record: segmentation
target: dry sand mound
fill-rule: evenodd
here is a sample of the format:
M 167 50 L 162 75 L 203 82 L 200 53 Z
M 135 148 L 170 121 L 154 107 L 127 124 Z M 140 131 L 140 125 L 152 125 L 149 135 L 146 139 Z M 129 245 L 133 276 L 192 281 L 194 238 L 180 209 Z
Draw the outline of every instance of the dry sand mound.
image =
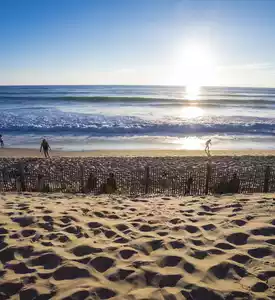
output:
M 138 299 L 187 300 L 275 299 L 275 198 L 271 195 L 259 195 L 210 197 L 163 198 L 159 197 L 133 198 L 122 196 L 105 196 L 97 197 L 64 195 L 24 194 L 2 194 L 0 201 L 0 299 L 126 299 L 133 300 Z

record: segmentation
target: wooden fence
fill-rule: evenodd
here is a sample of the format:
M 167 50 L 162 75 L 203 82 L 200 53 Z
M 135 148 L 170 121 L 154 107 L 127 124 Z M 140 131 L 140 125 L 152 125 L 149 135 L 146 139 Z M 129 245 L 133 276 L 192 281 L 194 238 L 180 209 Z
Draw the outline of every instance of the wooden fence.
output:
M 160 169 L 147 167 L 133 171 L 117 171 L 113 173 L 117 188 L 115 192 L 113 188 L 106 192 L 112 192 L 137 195 L 142 194 L 192 195 L 201 195 L 232 192 L 229 187 L 234 177 L 235 179 L 235 188 L 233 192 L 244 193 L 260 193 L 275 192 L 275 168 L 268 166 L 258 167 L 254 166 L 238 169 L 230 167 L 222 168 L 208 164 L 196 168 L 167 171 Z M 8 165 L 0 170 L 0 191 L 5 192 L 19 191 L 40 192 L 92 193 L 97 194 L 105 192 L 110 170 L 104 172 L 89 165 L 67 165 L 63 168 L 59 166 L 53 166 L 42 170 L 33 166 L 31 163 L 17 163 L 12 166 Z

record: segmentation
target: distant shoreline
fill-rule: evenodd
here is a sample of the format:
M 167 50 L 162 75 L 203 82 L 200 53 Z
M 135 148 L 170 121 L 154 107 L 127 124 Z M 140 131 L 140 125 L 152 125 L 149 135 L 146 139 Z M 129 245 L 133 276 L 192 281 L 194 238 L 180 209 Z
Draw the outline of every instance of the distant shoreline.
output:
M 194 156 L 207 158 L 203 150 L 104 150 L 82 151 L 70 151 L 54 150 L 50 153 L 52 157 L 164 157 L 173 156 L 192 157 Z M 215 150 L 211 151 L 212 156 L 275 156 L 275 150 L 251 150 Z M 0 158 L 8 158 L 15 157 L 13 158 L 34 157 L 39 157 L 43 158 L 43 154 L 37 149 L 15 148 L 4 148 L 0 150 Z

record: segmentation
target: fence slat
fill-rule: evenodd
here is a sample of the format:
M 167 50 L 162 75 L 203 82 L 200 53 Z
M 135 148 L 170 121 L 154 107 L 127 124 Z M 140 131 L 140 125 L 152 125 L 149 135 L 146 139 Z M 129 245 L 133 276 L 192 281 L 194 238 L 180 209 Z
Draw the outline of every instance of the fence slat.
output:
M 211 167 L 209 163 L 207 163 L 206 171 L 206 175 L 205 188 L 205 194 L 207 195 L 209 191 L 209 185 L 211 173 Z
M 264 186 L 264 193 L 268 193 L 269 189 L 270 172 L 270 166 L 267 166 L 265 170 Z
M 85 189 L 84 174 L 84 167 L 81 163 L 80 168 L 80 191 L 81 193 L 85 193 Z
M 150 175 L 150 171 L 149 166 L 146 166 L 145 169 L 145 194 L 148 194 L 149 190 L 149 185 Z
M 21 191 L 24 192 L 26 191 L 25 176 L 24 171 L 24 167 L 23 163 L 20 163 L 19 166 L 19 174 L 21 186 Z

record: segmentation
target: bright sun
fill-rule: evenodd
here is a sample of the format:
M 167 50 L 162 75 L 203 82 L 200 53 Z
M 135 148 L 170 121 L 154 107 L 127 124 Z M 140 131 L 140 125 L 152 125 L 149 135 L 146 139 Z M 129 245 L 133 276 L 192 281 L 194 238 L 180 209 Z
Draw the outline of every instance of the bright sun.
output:
M 201 44 L 189 43 L 182 48 L 181 53 L 178 53 L 177 68 L 177 82 L 185 85 L 186 89 L 187 97 L 193 98 L 197 96 L 200 86 L 215 85 L 215 70 L 216 68 L 211 49 L 205 45 Z

